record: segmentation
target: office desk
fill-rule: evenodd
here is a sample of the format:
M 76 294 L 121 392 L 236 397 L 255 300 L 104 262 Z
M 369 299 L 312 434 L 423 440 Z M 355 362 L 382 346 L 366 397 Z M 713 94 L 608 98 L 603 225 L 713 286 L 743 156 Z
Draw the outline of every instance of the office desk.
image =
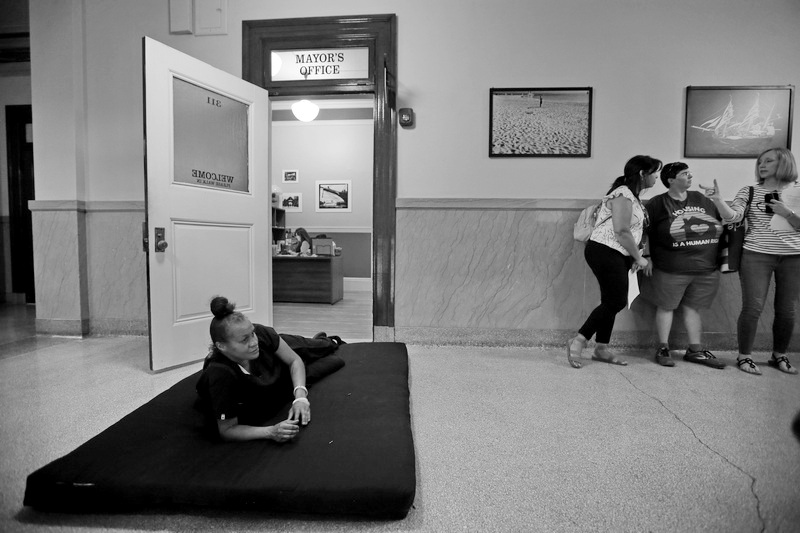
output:
M 335 303 L 343 298 L 343 275 L 342 256 L 319 256 L 315 257 L 299 256 L 284 256 L 278 255 L 272 257 L 273 301 L 282 302 L 292 302 Z

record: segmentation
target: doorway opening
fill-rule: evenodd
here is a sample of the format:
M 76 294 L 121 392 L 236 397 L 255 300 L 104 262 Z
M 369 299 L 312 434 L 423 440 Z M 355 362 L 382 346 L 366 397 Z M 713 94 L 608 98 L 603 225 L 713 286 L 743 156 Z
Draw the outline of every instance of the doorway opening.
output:
M 342 291 L 324 286 L 321 279 L 307 280 L 309 274 L 299 272 L 287 264 L 302 264 L 301 258 L 294 259 L 299 243 L 289 239 L 282 256 L 279 243 L 273 242 L 273 326 L 280 331 L 311 336 L 322 330 L 352 341 L 372 341 L 372 260 L 374 95 L 308 95 L 288 97 L 271 97 L 270 166 L 274 198 L 273 210 L 278 211 L 272 237 L 277 241 L 302 229 L 313 239 L 330 239 L 338 254 L 333 274 Z M 295 117 L 292 106 L 303 100 L 311 102 L 319 112 L 313 121 L 304 122 Z M 329 184 L 347 184 L 347 209 L 338 209 L 330 200 Z
M 373 162 L 372 281 L 373 287 L 372 310 L 373 340 L 394 341 L 394 276 L 396 215 L 395 210 L 397 184 L 396 167 L 396 39 L 396 15 L 377 15 L 248 21 L 243 21 L 243 79 L 267 89 L 271 97 L 298 96 L 311 94 L 324 96 L 373 95 Z M 272 79 L 271 56 L 274 51 L 339 49 L 343 48 L 360 48 L 368 50 L 368 75 L 353 79 L 346 78 L 330 79 L 276 81 Z
M 32 105 L 11 105 L 5 107 L 6 117 L 7 151 L 8 157 L 9 225 L 9 240 L 11 279 L 11 303 L 35 303 L 34 267 L 33 263 L 32 220 L 31 213 L 28 207 L 28 201 L 34 200 L 33 148 L 32 129 Z

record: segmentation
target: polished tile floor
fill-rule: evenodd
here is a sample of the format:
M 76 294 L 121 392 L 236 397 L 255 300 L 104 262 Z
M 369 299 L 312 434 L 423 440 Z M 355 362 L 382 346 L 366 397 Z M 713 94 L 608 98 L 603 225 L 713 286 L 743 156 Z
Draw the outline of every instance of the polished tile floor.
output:
M 273 304 L 273 325 L 278 332 L 311 336 L 323 330 L 330 335 L 337 335 L 349 342 L 368 342 L 372 340 L 372 292 L 355 291 L 346 293 L 343 299 L 335 304 L 291 303 L 277 302 Z M 35 305 L 20 305 L 0 304 L 0 358 L 21 354 L 74 341 L 67 337 L 36 336 L 35 331 Z
M 0 304 L 0 359 L 23 353 L 27 353 L 49 345 L 54 345 L 64 342 L 63 338 L 53 337 L 37 337 L 35 330 L 35 307 L 31 305 L 18 305 Z
M 81 515 L 40 513 L 21 506 L 27 474 L 64 455 L 200 367 L 196 364 L 155 374 L 148 371 L 147 338 L 139 337 L 52 338 L 34 336 L 32 307 L 0 305 L 0 531 L 21 532 L 177 531 L 490 532 L 641 532 L 800 532 L 800 444 L 790 426 L 800 411 L 800 376 L 789 376 L 763 365 L 763 376 L 750 376 L 731 367 L 718 371 L 679 360 L 672 370 L 655 365 L 650 354 L 626 353 L 630 365 L 622 367 L 589 361 L 578 371 L 568 366 L 562 349 L 431 346 L 409 345 L 412 420 L 417 458 L 417 498 L 407 518 L 401 521 L 327 520 L 203 510 L 191 513 L 144 513 L 133 515 Z M 736 359 L 733 353 L 717 353 L 729 365 Z M 767 354 L 755 356 L 762 363 Z

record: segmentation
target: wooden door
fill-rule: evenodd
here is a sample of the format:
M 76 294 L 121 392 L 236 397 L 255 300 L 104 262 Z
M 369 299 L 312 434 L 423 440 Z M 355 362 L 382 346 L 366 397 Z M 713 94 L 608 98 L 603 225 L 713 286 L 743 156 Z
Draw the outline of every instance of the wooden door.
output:
M 146 37 L 144 41 L 145 93 L 146 221 L 151 370 L 161 370 L 203 359 L 209 343 L 210 299 L 216 295 L 225 295 L 255 322 L 272 324 L 270 193 L 268 156 L 269 104 L 267 91 Z

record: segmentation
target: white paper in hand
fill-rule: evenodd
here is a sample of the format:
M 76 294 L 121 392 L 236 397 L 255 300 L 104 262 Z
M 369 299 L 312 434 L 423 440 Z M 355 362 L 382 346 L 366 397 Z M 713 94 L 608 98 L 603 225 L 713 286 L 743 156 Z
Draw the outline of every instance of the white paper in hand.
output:
M 632 303 L 640 293 L 637 273 L 631 268 L 628 275 L 628 291 L 627 300 L 628 308 L 629 310 Z
M 796 212 L 800 212 L 800 187 L 790 187 L 781 191 L 781 201 L 790 209 Z M 785 217 L 778 215 L 773 215 L 770 221 L 770 228 L 776 231 L 787 231 L 792 232 L 796 231 L 791 225 Z

